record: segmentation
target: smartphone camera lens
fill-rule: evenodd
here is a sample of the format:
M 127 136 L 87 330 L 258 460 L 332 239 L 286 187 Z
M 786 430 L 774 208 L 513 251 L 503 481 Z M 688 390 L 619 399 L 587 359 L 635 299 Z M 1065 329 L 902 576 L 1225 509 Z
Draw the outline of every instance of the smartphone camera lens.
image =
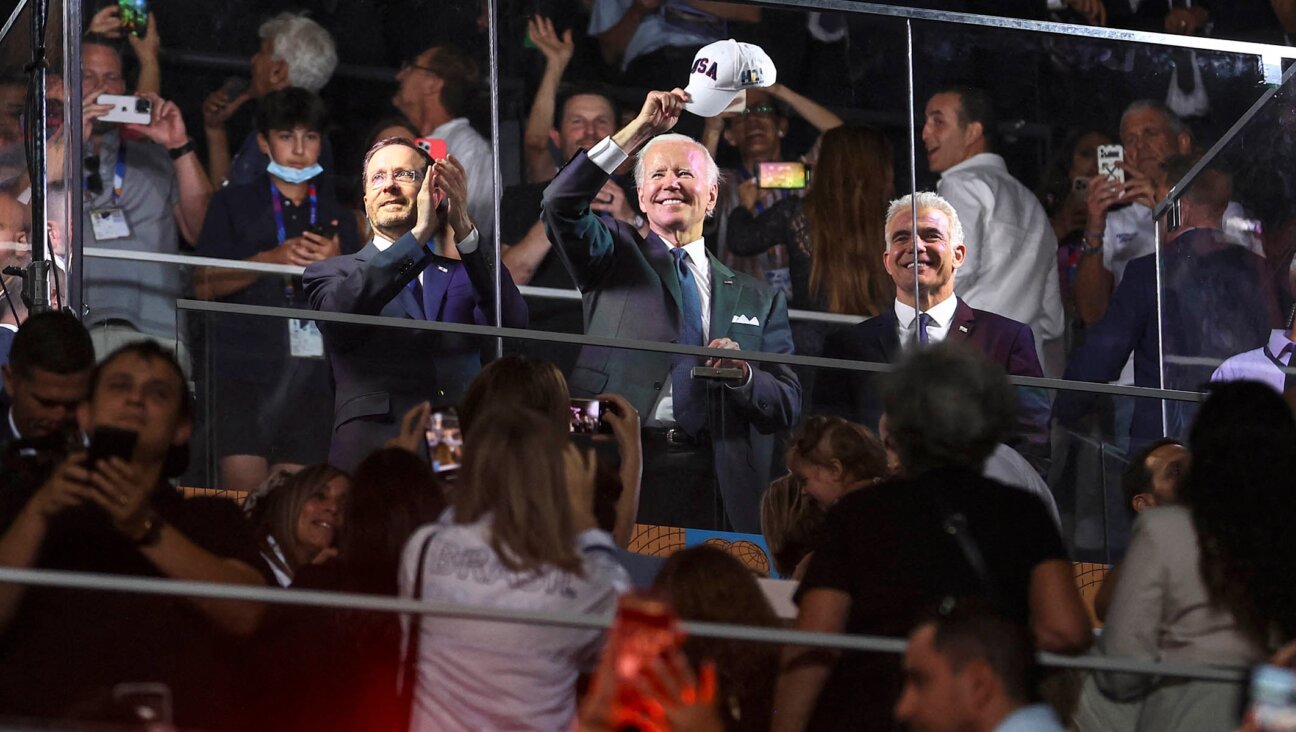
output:
M 147 113 L 151 112 L 151 102 L 147 99 L 140 98 L 136 100 L 135 109 L 136 113 Z

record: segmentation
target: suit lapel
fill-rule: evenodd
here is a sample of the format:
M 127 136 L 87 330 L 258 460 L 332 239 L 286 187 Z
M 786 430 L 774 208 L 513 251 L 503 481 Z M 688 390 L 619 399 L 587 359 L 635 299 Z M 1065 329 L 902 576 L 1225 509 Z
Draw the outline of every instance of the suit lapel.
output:
M 711 302 L 710 339 L 727 337 L 743 289 L 742 285 L 737 283 L 733 272 L 708 251 L 707 255 L 710 262 L 711 272 Z M 757 317 L 757 313 L 750 316 Z
M 963 342 L 971 339 L 975 330 L 975 312 L 963 301 L 958 298 L 956 309 L 946 339 L 952 342 Z
M 878 342 L 877 347 L 883 358 L 883 362 L 890 363 L 895 361 L 900 348 L 898 329 L 898 320 L 893 306 L 884 310 L 878 317 L 881 321 L 881 325 L 877 333 Z
M 650 232 L 644 243 L 646 257 L 650 264 L 656 272 L 664 286 L 671 295 L 676 309 L 676 313 L 682 312 L 682 301 L 677 274 L 674 265 L 674 261 L 668 250 L 668 245 L 654 233 Z
M 402 312 L 412 318 L 417 319 L 422 319 L 422 306 L 412 292 L 411 288 L 407 285 L 400 290 L 393 299 L 383 307 L 381 314 L 390 317 L 400 317 Z M 356 261 L 364 263 L 381 253 L 372 240 L 353 256 Z
M 441 257 L 436 256 L 424 271 L 423 294 L 423 302 L 420 307 L 421 317 L 431 322 L 436 320 L 449 285 L 454 273 L 454 266 Z

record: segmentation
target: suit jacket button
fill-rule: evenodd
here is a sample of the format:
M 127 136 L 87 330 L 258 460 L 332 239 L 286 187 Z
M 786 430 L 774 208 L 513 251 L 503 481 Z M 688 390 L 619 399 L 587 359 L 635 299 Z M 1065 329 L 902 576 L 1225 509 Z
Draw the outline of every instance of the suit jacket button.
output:
M 444 397 L 446 392 L 442 389 L 438 389 L 436 393 L 438 395 L 436 396 Z

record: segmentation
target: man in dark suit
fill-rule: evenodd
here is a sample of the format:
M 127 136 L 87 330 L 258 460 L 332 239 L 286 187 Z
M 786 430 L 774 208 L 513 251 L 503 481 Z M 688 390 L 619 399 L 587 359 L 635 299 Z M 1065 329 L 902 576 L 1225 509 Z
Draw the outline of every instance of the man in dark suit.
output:
M 961 223 L 952 206 L 934 192 L 917 193 L 918 232 L 917 261 L 914 252 L 911 195 L 894 202 L 887 211 L 884 265 L 896 285 L 895 306 L 868 320 L 833 333 L 825 340 L 824 357 L 879 363 L 894 363 L 903 351 L 916 345 L 946 341 L 969 343 L 1011 375 L 1042 377 L 1030 326 L 993 313 L 972 308 L 955 296 L 955 274 L 967 255 Z M 877 384 L 871 373 L 827 369 L 820 372 L 815 392 L 816 409 L 838 414 L 876 429 L 883 410 Z M 1022 454 L 1042 474 L 1046 473 L 1049 455 L 1047 395 L 1038 389 L 1018 388 L 1019 406 L 1016 429 L 1008 444 Z M 915 268 L 917 272 L 917 293 L 921 301 L 915 310 Z
M 1210 379 L 1214 364 L 1176 364 L 1174 357 L 1207 358 L 1217 361 L 1263 345 L 1278 318 L 1277 301 L 1264 274 L 1263 260 L 1245 247 L 1227 239 L 1221 223 L 1232 194 L 1231 176 L 1207 166 L 1180 199 L 1180 227 L 1165 235 L 1161 256 L 1161 327 L 1166 342 L 1160 350 L 1158 331 L 1158 261 L 1156 253 L 1131 259 L 1102 319 L 1089 330 L 1082 345 L 1074 351 L 1064 377 L 1069 380 L 1103 382 L 1116 378 L 1132 353 L 1135 386 L 1199 391 Z M 1195 402 L 1167 401 L 1164 426 L 1160 400 L 1136 399 L 1130 431 L 1131 451 L 1164 436 L 1185 437 L 1196 410 Z M 1083 392 L 1060 392 L 1054 410 L 1064 424 L 1074 424 L 1090 411 L 1095 395 Z M 1157 192 L 1158 201 L 1198 161 L 1195 156 L 1175 156 L 1166 161 L 1167 180 Z M 1159 349 L 1166 358 L 1163 382 Z
M 732 271 L 708 252 L 702 237 L 703 221 L 716 205 L 718 168 L 704 148 L 683 135 L 656 136 L 674 127 L 689 96 L 678 88 L 670 92 L 650 92 L 638 116 L 623 129 L 573 157 L 544 192 L 542 216 L 547 233 L 583 295 L 586 334 L 731 349 L 792 353 L 792 342 L 784 296 L 752 278 Z M 573 394 L 620 393 L 645 416 L 645 490 L 639 518 L 646 523 L 697 527 L 706 517 L 709 484 L 717 485 L 730 528 L 745 532 L 759 532 L 759 497 L 768 482 L 774 447 L 773 434 L 796 423 L 800 411 L 801 387 L 791 368 L 736 359 L 708 359 L 705 365 L 738 369 L 740 377 L 721 383 L 691 377 L 691 369 L 703 360 L 601 347 L 585 347 L 569 380 Z M 639 204 L 650 225 L 646 238 L 626 223 L 597 216 L 590 204 L 616 167 L 641 148 L 636 173 Z
M 366 155 L 364 173 L 366 212 L 376 238 L 357 253 L 316 262 L 305 269 L 304 284 L 313 309 L 441 322 L 494 324 L 494 274 L 480 247 L 480 237 L 466 208 L 467 183 L 463 167 L 452 156 L 429 165 L 426 155 L 408 140 L 392 138 L 378 142 Z M 336 394 L 334 428 L 329 457 L 331 464 L 349 470 L 399 432 L 401 416 L 425 399 L 435 406 L 455 404 L 480 366 L 481 342 L 469 337 L 423 331 L 321 324 L 332 368 Z M 502 274 L 502 326 L 526 327 L 526 306 L 506 270 Z

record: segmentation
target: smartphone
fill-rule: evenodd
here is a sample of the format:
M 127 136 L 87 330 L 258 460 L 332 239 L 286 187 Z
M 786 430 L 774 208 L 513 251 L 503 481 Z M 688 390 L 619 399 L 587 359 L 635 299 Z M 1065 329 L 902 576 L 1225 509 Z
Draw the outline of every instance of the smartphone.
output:
M 1081 176 L 1073 178 L 1072 191 L 1077 194 L 1083 195 L 1087 193 L 1089 178 Z
M 1290 669 L 1266 665 L 1255 667 L 1250 684 L 1251 708 L 1254 713 L 1256 726 L 1263 732 L 1296 732 L 1296 672 Z
M 117 457 L 127 461 L 131 460 L 138 437 L 138 432 L 112 427 L 102 426 L 96 428 L 91 436 L 87 456 L 87 469 L 93 471 L 99 461 Z
M 147 34 L 148 18 L 148 7 L 147 0 L 118 0 L 119 11 L 122 28 L 138 38 L 142 38 Z
M 757 168 L 757 185 L 763 189 L 804 189 L 808 183 L 807 170 L 803 162 L 760 162 Z
M 728 381 L 739 381 L 743 379 L 743 369 L 738 367 L 715 367 L 697 366 L 690 369 L 690 377 L 694 379 L 698 379 Z
M 455 407 L 443 407 L 432 410 L 429 415 L 426 431 L 426 437 L 431 464 L 434 472 L 438 474 L 444 474 L 457 471 L 461 464 L 463 443 L 458 415 Z
M 447 146 L 445 141 L 441 139 L 428 137 L 420 137 L 414 140 L 416 145 L 428 155 L 433 161 L 444 159 L 448 156 Z
M 101 94 L 95 101 L 99 104 L 113 104 L 113 109 L 97 119 L 104 122 L 141 124 L 146 125 L 151 122 L 152 103 L 148 99 L 136 96 Z
M 154 729 L 153 725 L 171 725 L 173 718 L 171 689 L 166 684 L 155 682 L 116 683 L 112 690 L 112 699 L 117 718 L 124 722 L 144 723 L 148 729 Z
M 226 78 L 220 89 L 227 100 L 232 100 L 238 97 L 248 90 L 250 86 L 249 80 L 245 78 L 236 76 L 232 76 Z
M 331 222 L 319 222 L 309 227 L 309 231 L 324 238 L 331 238 L 338 232 L 338 227 Z
M 608 642 L 615 659 L 616 679 L 615 712 L 630 712 L 628 717 L 614 713 L 613 718 L 632 718 L 645 710 L 645 702 L 637 691 L 634 682 L 646 667 L 655 659 L 664 657 L 683 643 L 684 635 L 679 629 L 675 614 L 666 601 L 645 594 L 632 592 L 621 596 Z
M 603 417 L 604 413 L 615 410 L 614 405 L 610 402 L 584 398 L 572 398 L 570 404 L 571 419 L 569 431 L 574 434 L 612 434 L 612 427 Z
M 1124 151 L 1122 145 L 1097 145 L 1097 159 L 1099 174 L 1106 176 L 1109 179 L 1121 183 L 1125 183 L 1125 171 L 1118 165 L 1124 161 Z

